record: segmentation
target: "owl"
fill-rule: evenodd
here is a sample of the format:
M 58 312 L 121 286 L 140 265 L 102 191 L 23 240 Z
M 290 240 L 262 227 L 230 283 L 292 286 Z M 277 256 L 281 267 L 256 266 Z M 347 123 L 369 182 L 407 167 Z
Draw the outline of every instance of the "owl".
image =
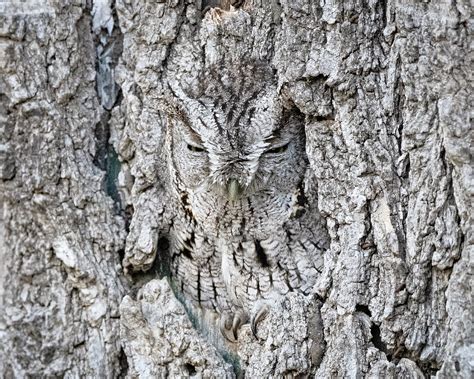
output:
M 219 327 L 226 340 L 236 341 L 238 328 L 249 320 L 255 335 L 255 327 L 268 310 L 276 296 L 282 296 L 291 291 L 310 292 L 322 269 L 324 251 L 328 240 L 323 220 L 317 210 L 316 188 L 305 150 L 304 118 L 280 93 L 271 68 L 262 62 L 238 63 L 229 68 L 217 67 L 207 69 L 199 79 L 197 88 L 185 88 L 175 80 L 170 80 L 162 102 L 166 133 L 162 157 L 164 203 L 158 233 L 169 240 L 167 258 L 171 279 L 180 293 L 197 308 L 212 312 L 219 316 Z M 133 256 L 133 247 L 129 247 L 128 255 Z

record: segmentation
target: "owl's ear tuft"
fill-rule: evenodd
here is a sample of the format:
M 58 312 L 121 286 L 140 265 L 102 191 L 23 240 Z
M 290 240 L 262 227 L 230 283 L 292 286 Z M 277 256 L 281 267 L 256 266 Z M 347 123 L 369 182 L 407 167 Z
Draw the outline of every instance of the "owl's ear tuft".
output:
M 172 125 L 175 123 L 172 121 L 178 121 L 186 125 L 193 135 L 197 133 L 189 126 L 190 122 L 189 118 L 182 104 L 174 97 L 172 93 L 168 91 L 158 98 L 158 107 L 159 111 L 165 115 L 168 121 L 167 124 Z
M 184 113 L 182 108 L 176 100 L 175 100 L 171 94 L 167 93 L 159 97 L 157 102 L 158 106 L 158 109 L 162 112 L 170 116 L 174 117 L 181 118 L 181 115 Z

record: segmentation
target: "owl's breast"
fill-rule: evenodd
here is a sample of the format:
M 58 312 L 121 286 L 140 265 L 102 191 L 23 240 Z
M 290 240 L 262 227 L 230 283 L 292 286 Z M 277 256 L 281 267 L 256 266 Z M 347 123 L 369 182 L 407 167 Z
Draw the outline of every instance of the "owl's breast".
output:
M 279 227 L 265 239 L 259 239 L 247 236 L 222 238 L 218 244 L 222 275 L 227 292 L 232 302 L 246 309 L 251 309 L 257 300 L 271 298 L 276 294 L 282 295 L 291 291 L 310 288 L 314 283 L 318 273 L 312 262 L 312 256 L 318 253 L 313 246 L 303 246 L 293 240 L 293 236 L 283 227 Z
M 318 220 L 314 218 L 313 212 L 303 212 L 303 216 L 295 216 L 298 205 L 294 195 L 281 195 L 248 197 L 232 203 L 223 201 L 220 197 L 197 197 L 189 196 L 189 200 L 179 206 L 181 216 L 175 218 L 171 232 L 171 257 L 173 272 L 180 281 L 182 291 L 202 306 L 222 310 L 228 309 L 230 305 L 248 310 L 260 299 L 266 299 L 295 290 L 301 290 L 305 292 L 313 286 L 322 266 L 322 249 L 319 245 Z
M 232 202 L 214 193 L 189 194 L 189 207 L 192 212 L 193 220 L 187 227 L 193 231 L 193 263 L 199 265 L 201 278 L 204 271 L 202 267 L 208 264 L 210 256 L 215 257 L 220 273 L 216 272 L 216 276 L 220 276 L 223 285 L 231 303 L 238 307 L 250 310 L 256 300 L 269 298 L 274 294 L 284 294 L 293 290 L 309 288 L 313 285 L 318 274 L 319 268 L 314 267 L 315 256 L 320 255 L 320 251 L 314 243 L 315 239 L 310 230 L 304 226 L 308 222 L 307 217 L 311 217 L 311 212 L 306 212 L 305 216 L 295 216 L 301 210 L 295 193 L 288 194 L 267 192 L 241 198 Z M 202 240 L 206 242 L 197 243 Z
M 231 201 L 217 194 L 208 193 L 204 195 L 199 194 L 191 197 L 191 205 L 197 224 L 205 230 L 208 234 L 217 236 L 222 234 L 226 235 L 230 238 L 242 236 L 264 238 L 273 232 L 275 228 L 286 223 L 292 215 L 295 202 L 293 194 L 274 194 L 265 192 L 241 198 L 235 201 Z

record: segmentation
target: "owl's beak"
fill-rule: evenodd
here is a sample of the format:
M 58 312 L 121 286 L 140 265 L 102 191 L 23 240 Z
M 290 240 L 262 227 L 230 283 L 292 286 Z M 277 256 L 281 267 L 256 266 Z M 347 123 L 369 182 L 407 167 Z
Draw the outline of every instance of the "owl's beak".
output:
M 230 179 L 227 183 L 226 187 L 228 196 L 230 201 L 235 201 L 240 198 L 240 197 L 243 192 L 243 188 L 238 181 L 239 180 L 234 179 Z

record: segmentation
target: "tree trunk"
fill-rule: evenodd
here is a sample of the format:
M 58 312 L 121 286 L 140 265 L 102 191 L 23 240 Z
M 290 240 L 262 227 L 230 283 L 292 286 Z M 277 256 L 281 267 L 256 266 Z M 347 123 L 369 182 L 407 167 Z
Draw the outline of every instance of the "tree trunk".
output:
M 0 3 L 0 102 L 1 132 L 0 169 L 2 210 L 0 226 L 0 377 L 217 377 L 274 377 L 308 375 L 319 377 L 414 377 L 467 378 L 473 376 L 473 238 L 472 205 L 474 182 L 472 155 L 473 133 L 470 123 L 472 83 L 470 45 L 471 18 L 469 1 L 374 1 L 248 0 L 230 5 L 223 1 L 143 0 L 11 0 Z M 306 150 L 317 186 L 318 207 L 325 221 L 331 244 L 324 254 L 324 268 L 311 295 L 294 292 L 279 299 L 255 336 L 245 324 L 235 344 L 219 344 L 190 317 L 183 299 L 171 287 L 160 265 L 160 246 L 156 210 L 160 208 L 158 158 L 163 125 L 158 98 L 170 77 L 191 85 L 198 80 L 196 73 L 222 58 L 238 62 L 241 56 L 269 63 L 283 94 L 305 117 Z M 121 262 L 132 239 L 157 261 L 144 273 L 127 274 Z

